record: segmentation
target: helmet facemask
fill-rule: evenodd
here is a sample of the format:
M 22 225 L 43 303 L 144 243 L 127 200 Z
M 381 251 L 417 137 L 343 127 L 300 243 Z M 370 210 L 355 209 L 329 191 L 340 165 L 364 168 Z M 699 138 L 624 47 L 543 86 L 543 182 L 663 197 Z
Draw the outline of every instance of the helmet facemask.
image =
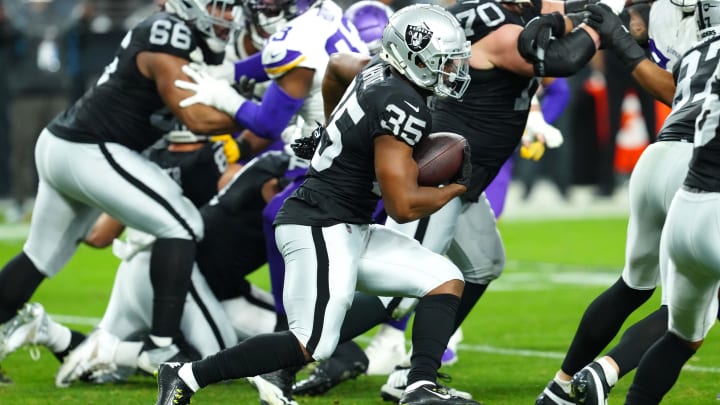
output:
M 228 19 L 228 16 L 233 16 L 235 1 L 227 0 L 168 0 L 165 6 L 169 12 L 176 14 L 190 24 L 205 37 L 205 41 L 212 52 L 219 53 L 224 52 L 226 45 L 235 32 L 239 27 L 232 18 Z
M 268 38 L 281 29 L 291 20 L 306 11 L 312 4 L 313 0 L 243 0 L 243 12 L 246 18 L 250 35 L 254 46 L 258 49 L 262 49 Z

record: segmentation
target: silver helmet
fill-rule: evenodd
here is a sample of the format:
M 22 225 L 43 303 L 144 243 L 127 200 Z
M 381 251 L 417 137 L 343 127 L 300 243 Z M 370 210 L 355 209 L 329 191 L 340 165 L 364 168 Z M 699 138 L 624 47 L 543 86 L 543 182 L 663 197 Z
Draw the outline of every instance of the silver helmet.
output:
M 680 8 L 681 8 L 684 13 L 692 13 L 694 10 L 698 1 L 699 0 L 670 0 L 671 3 L 676 6 Z
M 720 34 L 720 0 L 698 0 L 695 10 L 695 16 L 697 24 L 699 38 L 703 38 Z
M 470 43 L 466 38 L 463 30 L 454 16 L 441 7 L 427 4 L 417 4 L 400 9 L 392 15 L 383 32 L 382 41 L 381 57 L 417 86 L 432 91 L 439 97 L 461 98 L 470 82 L 469 69 Z
M 186 21 L 204 35 L 209 48 L 214 52 L 220 53 L 224 51 L 229 39 L 233 36 L 233 32 L 239 28 L 232 18 L 228 19 L 228 16 L 233 16 L 235 4 L 235 0 L 167 0 L 165 4 L 165 9 L 169 12 L 175 14 L 182 19 Z

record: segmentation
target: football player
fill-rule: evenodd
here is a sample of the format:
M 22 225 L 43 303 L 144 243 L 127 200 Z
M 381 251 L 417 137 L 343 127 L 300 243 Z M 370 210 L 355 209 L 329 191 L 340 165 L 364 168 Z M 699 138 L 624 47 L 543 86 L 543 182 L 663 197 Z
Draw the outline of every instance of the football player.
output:
M 679 57 L 693 44 L 697 29 L 697 25 L 689 10 L 693 9 L 695 3 L 676 4 L 668 0 L 658 0 L 650 9 L 649 35 L 662 31 L 661 35 L 649 38 L 654 58 L 660 65 L 655 65 L 649 60 L 643 61 L 645 72 L 632 71 L 635 76 L 648 74 L 657 80 L 645 81 L 644 87 L 654 94 L 663 94 L 667 90 L 657 91 L 656 86 L 672 88 L 661 83 L 664 77 L 673 77 L 669 72 L 662 72 L 662 67 L 677 70 L 678 86 L 673 99 L 659 98 L 667 104 L 671 99 L 672 111 L 658 134 L 656 142 L 646 148 L 632 172 L 629 185 L 630 213 L 627 235 L 625 265 L 620 278 L 587 307 L 560 369 L 538 398 L 537 404 L 560 404 L 602 402 L 618 379 L 636 367 L 642 355 L 667 329 L 667 288 L 663 289 L 662 306 L 627 330 L 618 345 L 597 361 L 593 361 L 616 335 L 629 315 L 649 299 L 659 282 L 667 286 L 664 280 L 667 262 L 665 249 L 660 242 L 661 233 L 672 197 L 681 184 L 691 158 L 694 121 L 709 90 L 705 83 L 710 79 L 717 56 L 707 48 L 696 48 L 687 59 Z M 605 10 L 603 25 L 620 21 Z M 708 59 L 707 63 L 697 64 L 693 61 L 700 55 Z M 622 27 L 600 28 L 609 33 Z M 627 42 L 626 50 L 639 45 Z M 575 391 L 574 398 L 570 394 L 571 389 Z
M 410 221 L 433 212 L 467 189 L 462 184 L 469 173 L 464 169 L 456 181 L 442 188 L 417 186 L 417 165 L 411 156 L 414 146 L 429 134 L 431 117 L 424 98 L 431 94 L 460 98 L 468 83 L 467 65 L 470 48 L 457 21 L 441 7 L 424 5 L 404 8 L 392 16 L 383 35 L 382 59 L 364 70 L 331 117 L 326 127 L 318 129 L 320 136 L 306 180 L 284 204 L 276 219 L 276 237 L 287 266 L 284 296 L 291 331 L 257 336 L 199 362 L 163 364 L 159 373 L 158 404 L 189 403 L 190 397 L 201 387 L 224 380 L 259 374 L 283 367 L 301 366 L 310 361 L 329 357 L 341 336 L 341 323 L 352 301 L 356 287 L 375 293 L 389 292 L 393 295 L 422 296 L 417 308 L 413 332 L 414 354 L 410 383 L 401 400 L 402 404 L 421 404 L 433 398 L 437 403 L 476 404 L 448 394 L 435 380 L 441 356 L 453 328 L 454 314 L 463 287 L 458 269 L 442 256 L 431 252 L 409 237 L 370 222 L 381 190 L 387 214 L 400 222 Z M 278 387 L 260 376 L 252 379 L 259 389 L 268 383 L 277 395 L 273 403 L 291 403 Z
M 712 54 L 720 41 L 718 30 L 720 23 L 720 3 L 716 0 L 698 0 L 695 14 L 701 41 L 687 52 L 679 63 L 683 68 L 697 66 L 696 76 L 692 76 L 690 89 L 698 76 L 705 80 L 710 79 L 710 89 L 705 89 L 706 96 L 696 120 L 694 135 L 694 145 L 687 175 L 672 199 L 662 233 L 661 243 L 666 250 L 670 259 L 667 273 L 664 277 L 663 291 L 669 306 L 669 329 L 642 357 L 625 402 L 630 405 L 658 404 L 674 384 L 683 366 L 701 346 L 710 329 L 717 321 L 720 258 L 716 247 L 720 234 L 717 218 L 720 201 L 719 131 L 720 127 L 720 65 L 716 56 L 697 65 L 692 62 L 697 58 Z M 686 96 L 698 93 L 685 93 L 681 98 L 680 89 L 684 84 L 679 76 L 676 104 L 694 104 L 693 101 L 682 103 Z M 705 72 L 714 68 L 714 72 L 709 78 Z
M 50 122 L 40 135 L 36 147 L 36 163 L 40 180 L 29 236 L 21 253 L 7 263 L 0 273 L 0 338 L 6 343 L 23 324 L 11 320 L 44 279 L 57 273 L 76 251 L 78 241 L 82 239 L 102 210 L 123 223 L 158 237 L 153 249 L 150 270 L 154 296 L 151 333 L 140 356 L 150 363 L 158 361 L 152 350 L 172 347 L 181 339 L 179 326 L 197 242 L 203 235 L 201 215 L 191 202 L 182 196 L 181 189 L 156 165 L 139 153 L 152 144 L 168 131 L 166 118 L 174 116 L 195 133 L 228 133 L 237 129 L 235 122 L 225 114 L 203 105 L 182 108 L 177 104 L 189 94 L 173 85 L 175 79 L 187 79 L 181 67 L 192 60 L 216 63 L 221 61 L 225 45 L 234 27 L 233 16 L 234 1 L 210 0 L 168 0 L 163 11 L 157 12 L 139 24 L 124 37 L 113 60 L 95 85 L 70 108 Z
M 260 333 L 272 332 L 276 321 L 271 297 L 248 282 L 245 277 L 258 268 L 266 261 L 261 220 L 261 208 L 281 187 L 285 173 L 304 161 L 280 152 L 270 152 L 250 161 L 206 204 L 200 208 L 207 236 L 199 243 L 192 278 L 193 283 L 187 300 L 181 327 L 189 343 L 204 357 L 231 346 L 238 341 Z M 118 338 L 122 340 L 132 340 L 145 333 L 149 325 L 148 305 L 152 297 L 147 273 L 149 254 L 153 239 L 136 231 L 127 234 L 124 242 L 115 240 L 113 251 L 122 260 L 108 306 L 98 329 L 66 359 L 56 378 L 56 385 L 65 386 L 89 373 L 96 382 L 122 369 L 134 369 L 138 346 L 132 342 L 118 342 Z
M 281 148 L 297 136 L 308 136 L 317 122 L 324 122 L 322 98 L 320 86 L 329 55 L 339 51 L 353 51 L 367 54 L 367 47 L 352 24 L 348 24 L 339 7 L 333 1 L 283 0 L 245 0 L 242 6 L 253 43 L 264 51 L 235 63 L 233 77 L 236 81 L 242 76 L 259 81 L 272 79 L 259 104 L 242 97 L 225 81 L 215 79 L 199 72 L 193 73 L 189 71 L 197 83 L 177 82 L 179 86 L 198 92 L 191 98 L 182 102 L 182 106 L 200 102 L 217 107 L 226 112 L 255 135 L 248 138 L 255 148 Z M 263 213 L 267 240 L 268 259 L 273 294 L 275 298 L 278 316 L 278 329 L 287 329 L 283 299 L 284 262 L 275 242 L 272 223 L 282 203 L 304 180 L 303 173 L 297 173 L 297 177 L 285 189 L 269 202 Z M 286 130 L 293 116 L 300 116 L 300 128 L 296 131 Z

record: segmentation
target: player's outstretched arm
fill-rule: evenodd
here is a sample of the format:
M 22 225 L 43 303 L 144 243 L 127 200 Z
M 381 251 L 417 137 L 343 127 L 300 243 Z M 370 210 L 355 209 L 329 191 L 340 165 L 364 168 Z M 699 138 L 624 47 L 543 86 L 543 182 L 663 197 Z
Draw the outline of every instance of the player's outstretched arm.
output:
M 238 128 L 233 119 L 217 109 L 201 104 L 197 104 L 187 108 L 180 108 L 180 101 L 189 97 L 192 93 L 175 86 L 175 80 L 189 81 L 189 77 L 183 72 L 182 67 L 188 63 L 186 59 L 168 54 L 153 52 L 140 52 L 137 57 L 137 64 L 139 69 L 144 76 L 155 81 L 159 93 L 166 105 L 185 126 L 194 133 L 207 134 L 219 134 L 236 132 Z
M 462 194 L 467 190 L 466 186 L 455 183 L 451 183 L 443 187 L 429 187 L 419 186 L 417 182 L 418 174 L 418 167 L 416 162 L 413 158 L 413 148 L 391 135 L 380 135 L 375 138 L 374 144 L 376 177 L 379 183 L 386 212 L 398 223 L 406 223 L 430 215 L 442 207 L 453 198 Z

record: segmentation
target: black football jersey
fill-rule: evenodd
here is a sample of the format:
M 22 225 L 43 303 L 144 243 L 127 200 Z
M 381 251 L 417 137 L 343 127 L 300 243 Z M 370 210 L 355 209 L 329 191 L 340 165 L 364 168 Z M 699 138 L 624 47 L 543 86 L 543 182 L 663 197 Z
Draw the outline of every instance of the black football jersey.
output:
M 671 112 L 666 119 L 657 137 L 658 141 L 671 141 L 684 140 L 692 142 L 695 130 L 695 120 L 700 112 L 704 100 L 710 92 L 710 80 L 720 59 L 718 45 L 720 41 L 706 41 L 699 43 L 689 49 L 674 67 L 674 74 L 676 81 L 676 89 L 673 100 Z
M 261 188 L 264 183 L 272 178 L 282 178 L 299 160 L 282 152 L 274 151 L 266 153 L 251 161 L 207 204 L 200 209 L 205 228 L 205 237 L 198 245 L 196 260 L 200 269 L 214 293 L 220 300 L 240 295 L 246 287 L 245 276 L 267 262 L 262 211 L 266 204 L 262 197 Z
M 330 226 L 340 223 L 367 224 L 372 223 L 372 215 L 380 198 L 374 170 L 374 138 L 379 135 L 391 135 L 413 147 L 430 133 L 431 117 L 426 97 L 401 77 L 384 61 L 366 67 L 353 81 L 351 91 L 347 91 L 333 113 L 312 159 L 307 179 L 285 202 L 276 219 L 275 224 L 287 223 L 314 226 Z
M 502 69 L 479 70 L 470 67 L 471 80 L 470 85 L 461 100 L 449 99 L 437 99 L 433 116 L 433 132 L 447 131 L 457 133 L 466 137 L 470 145 L 473 165 L 473 173 L 471 185 L 464 198 L 475 200 L 493 179 L 504 162 L 512 155 L 523 134 L 532 97 L 538 88 L 538 79 L 521 76 Z M 526 9 L 522 16 L 507 10 L 494 0 L 461 0 L 448 9 L 459 21 L 469 41 L 475 43 L 505 24 L 512 24 L 524 26 L 526 22 L 540 14 L 541 2 L 534 0 L 533 6 Z
M 75 104 L 55 118 L 48 126 L 49 130 L 57 136 L 71 141 L 91 143 L 112 142 L 124 145 L 131 149 L 139 151 L 146 149 L 173 127 L 174 117 L 165 106 L 157 90 L 156 83 L 142 75 L 136 64 L 136 57 L 141 52 L 153 52 L 164 53 L 189 60 L 193 52 L 205 55 L 203 42 L 197 40 L 198 36 L 184 21 L 171 14 L 160 12 L 150 16 L 127 33 L 120 45 L 114 59 L 106 68 L 94 87 L 88 90 Z
M 208 142 L 197 150 L 185 152 L 172 152 L 167 149 L 167 145 L 163 142 L 159 146 L 148 149 L 148 158 L 157 164 L 182 187 L 184 195 L 193 202 L 195 206 L 200 207 L 209 201 L 217 192 L 218 180 L 228 167 L 228 163 L 224 150 L 223 142 Z

